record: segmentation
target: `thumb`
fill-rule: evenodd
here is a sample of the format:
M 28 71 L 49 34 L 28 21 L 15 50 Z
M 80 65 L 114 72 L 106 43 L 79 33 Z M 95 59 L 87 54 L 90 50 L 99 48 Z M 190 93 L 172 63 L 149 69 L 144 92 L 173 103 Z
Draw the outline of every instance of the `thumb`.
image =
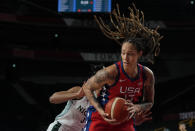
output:
M 109 116 L 109 114 L 104 112 L 104 114 L 103 115 L 107 117 Z
M 104 112 L 106 111 L 102 110 L 99 110 L 99 113 L 103 116 L 108 116 L 108 114 Z

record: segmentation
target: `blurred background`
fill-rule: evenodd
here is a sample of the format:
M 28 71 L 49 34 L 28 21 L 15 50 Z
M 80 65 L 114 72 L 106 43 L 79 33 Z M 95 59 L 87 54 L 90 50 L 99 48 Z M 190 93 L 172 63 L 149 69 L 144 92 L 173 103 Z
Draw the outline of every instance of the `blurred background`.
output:
M 160 26 L 159 32 L 165 37 L 161 41 L 161 51 L 159 57 L 155 58 L 155 62 L 153 65 L 143 61 L 144 64 L 150 67 L 153 71 L 156 79 L 155 88 L 155 103 L 152 109 L 152 113 L 153 120 L 143 124 L 136 129 L 139 131 L 177 131 L 179 122 L 183 122 L 186 124 L 188 131 L 195 131 L 195 50 L 194 46 L 195 42 L 195 0 L 120 0 L 97 1 L 95 0 L 17 0 L 0 0 L 0 80 L 1 96 L 0 121 L 1 131 L 44 131 L 50 123 L 54 121 L 55 116 L 60 113 L 66 104 L 55 105 L 49 103 L 49 96 L 56 91 L 66 90 L 76 85 L 79 85 L 91 75 L 91 71 L 95 65 L 102 64 L 106 66 L 112 64 L 120 59 L 120 46 L 113 41 L 105 37 L 99 29 L 93 18 L 94 14 L 104 17 L 108 17 L 108 12 L 115 7 L 116 3 L 119 3 L 121 12 L 128 15 L 128 7 L 133 2 L 136 4 L 137 8 L 143 11 L 145 15 L 145 24 L 154 28 L 158 25 Z M 98 12 L 93 12 L 89 5 L 94 3 L 102 5 L 96 8 Z M 73 2 L 77 2 L 80 8 L 72 7 Z M 101 8 L 105 9 L 101 13 Z

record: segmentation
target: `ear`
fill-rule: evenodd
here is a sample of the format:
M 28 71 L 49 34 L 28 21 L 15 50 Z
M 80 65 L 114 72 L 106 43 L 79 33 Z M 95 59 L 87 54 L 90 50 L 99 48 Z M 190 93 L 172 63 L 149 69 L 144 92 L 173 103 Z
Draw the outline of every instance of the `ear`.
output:
M 140 57 L 141 57 L 143 53 L 142 49 L 141 52 L 140 50 L 138 54 L 139 56 Z

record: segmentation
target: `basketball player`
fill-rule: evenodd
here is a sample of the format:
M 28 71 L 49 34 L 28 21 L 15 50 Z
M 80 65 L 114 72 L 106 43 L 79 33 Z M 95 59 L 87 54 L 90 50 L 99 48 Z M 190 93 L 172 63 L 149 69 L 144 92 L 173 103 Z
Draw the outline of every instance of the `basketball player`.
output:
M 105 68 L 100 70 L 85 83 L 83 87 L 86 96 L 92 105 L 89 107 L 87 115 L 87 123 L 83 131 L 135 131 L 132 118 L 134 114 L 147 111 L 151 109 L 153 105 L 154 101 L 154 87 L 155 81 L 153 72 L 147 67 L 140 64 L 138 60 L 142 57 L 151 61 L 153 56 L 157 56 L 159 52 L 160 40 L 162 38 L 159 33 L 155 30 L 150 29 L 144 26 L 143 22 L 144 18 L 142 11 L 141 13 L 134 5 L 134 9 L 130 8 L 130 17 L 128 18 L 120 15 L 118 5 L 117 7 L 117 12 L 115 9 L 112 13 L 110 19 L 111 17 L 112 28 L 109 23 L 107 26 L 103 21 L 104 20 L 99 20 L 95 17 L 98 24 L 105 35 L 110 38 L 116 40 L 116 42 L 121 43 L 121 59 L 123 60 L 116 62 L 116 63 Z M 119 123 L 115 120 L 108 118 L 108 114 L 105 114 L 104 107 L 107 102 L 114 97 L 121 97 L 132 102 L 127 103 L 128 109 L 130 115 L 129 119 L 122 123 Z M 94 96 L 93 91 L 101 88 L 100 96 L 97 98 Z M 112 31 L 114 26 L 117 30 Z M 116 18 L 113 20 L 112 18 Z M 123 40 L 122 42 L 119 41 Z
M 84 95 L 84 93 L 82 87 L 78 86 L 75 86 L 66 91 L 63 91 L 55 92 L 49 99 L 50 102 L 56 104 L 60 104 L 66 102 L 68 102 L 67 103 L 63 111 L 57 116 L 56 115 L 55 121 L 50 124 L 47 130 L 48 131 L 81 131 L 84 126 L 86 121 L 86 117 L 87 109 L 88 108 L 90 104 L 88 100 Z M 95 74 L 97 70 L 104 68 L 102 64 L 99 65 L 92 65 L 91 68 L 92 71 L 91 74 Z M 98 94 L 98 89 L 95 94 L 94 95 Z
M 85 124 L 86 114 L 88 106 L 89 108 L 89 103 L 86 97 L 83 97 L 84 95 L 82 87 L 76 86 L 66 91 L 62 91 L 54 93 L 50 98 L 50 102 L 52 103 L 59 104 L 68 101 L 63 111 L 58 115 L 56 117 L 54 122 L 50 124 L 47 130 L 48 131 L 81 131 Z
M 84 93 L 82 87 L 78 86 L 76 86 L 66 91 L 62 91 L 56 92 L 50 97 L 50 103 L 57 104 L 59 104 L 67 102 L 67 104 L 62 112 L 56 117 L 55 121 L 50 124 L 47 130 L 48 131 L 70 131 L 68 130 L 75 131 L 81 131 L 83 128 L 85 124 L 86 120 L 86 116 L 87 108 L 88 108 L 90 104 L 86 97 L 85 98 Z M 142 114 L 135 117 L 134 125 L 140 125 L 144 122 L 152 119 L 148 116 L 152 113 L 150 112 L 146 112 Z

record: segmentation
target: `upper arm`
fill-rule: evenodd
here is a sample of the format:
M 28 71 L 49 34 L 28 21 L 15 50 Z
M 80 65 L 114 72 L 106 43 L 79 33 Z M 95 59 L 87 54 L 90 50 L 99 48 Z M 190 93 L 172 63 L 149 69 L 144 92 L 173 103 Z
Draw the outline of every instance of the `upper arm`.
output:
M 106 84 L 110 85 L 115 81 L 116 73 L 115 69 L 116 67 L 112 65 L 113 66 L 110 66 L 106 68 L 100 70 L 86 82 L 85 87 L 89 88 L 91 90 L 95 90 L 99 89 L 105 85 Z
M 154 103 L 154 97 L 155 89 L 154 91 L 155 80 L 153 72 L 148 68 L 146 67 L 143 69 L 145 69 L 146 81 L 145 79 L 144 86 L 144 101 L 146 102 L 150 102 Z

